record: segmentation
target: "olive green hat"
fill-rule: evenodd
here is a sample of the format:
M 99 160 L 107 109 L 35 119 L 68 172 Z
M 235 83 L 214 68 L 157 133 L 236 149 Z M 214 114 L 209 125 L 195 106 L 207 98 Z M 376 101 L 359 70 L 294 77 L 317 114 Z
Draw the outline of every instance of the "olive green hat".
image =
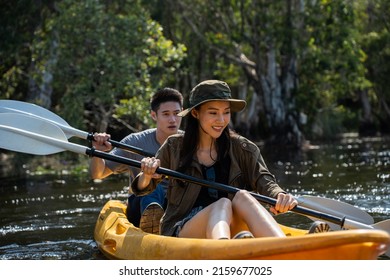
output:
M 183 117 L 187 115 L 190 111 L 199 105 L 211 101 L 218 101 L 222 100 L 225 101 L 229 101 L 231 105 L 231 112 L 238 112 L 244 109 L 246 105 L 246 101 L 238 99 L 231 99 L 231 91 L 229 87 L 226 82 L 221 81 L 217 80 L 207 80 L 200 83 L 193 88 L 190 93 L 189 102 L 189 107 L 178 114 L 178 115 Z

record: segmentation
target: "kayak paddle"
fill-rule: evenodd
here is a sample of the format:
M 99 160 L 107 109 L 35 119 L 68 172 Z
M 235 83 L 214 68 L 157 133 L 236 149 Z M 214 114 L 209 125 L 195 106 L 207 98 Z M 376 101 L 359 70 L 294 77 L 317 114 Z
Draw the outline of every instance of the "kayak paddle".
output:
M 25 102 L 12 100 L 0 100 L 0 113 L 10 113 L 21 114 L 40 119 L 50 122 L 58 126 L 65 134 L 68 139 L 74 136 L 79 138 L 88 140 L 93 141 L 93 133 L 89 133 L 72 127 L 63 119 L 61 117 L 46 109 L 37 105 Z M 127 150 L 131 152 L 136 153 L 140 155 L 151 157 L 155 156 L 155 154 L 145 151 L 137 147 L 132 146 L 119 142 L 110 139 L 109 142 L 115 147 Z
M 332 215 L 339 216 L 344 216 L 364 224 L 368 224 L 369 225 L 374 223 L 374 218 L 366 212 L 354 206 L 344 202 L 322 197 L 311 196 L 307 195 L 302 195 L 304 196 L 295 197 L 300 205 L 307 208 L 314 209 L 321 212 L 325 212 Z M 338 225 L 332 223 L 328 223 L 332 230 L 338 230 Z M 319 220 L 312 217 L 309 217 L 313 220 Z

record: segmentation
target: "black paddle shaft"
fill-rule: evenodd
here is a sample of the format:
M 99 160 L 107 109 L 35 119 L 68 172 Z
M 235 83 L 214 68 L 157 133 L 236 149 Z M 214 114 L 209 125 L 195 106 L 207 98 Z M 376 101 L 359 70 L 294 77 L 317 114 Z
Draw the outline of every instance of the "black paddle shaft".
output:
M 113 145 L 112 146 L 122 149 L 135 153 L 139 155 L 150 157 L 154 157 L 156 155 L 149 152 L 143 150 L 137 147 L 118 142 L 114 140 L 110 139 L 107 141 L 109 142 Z M 88 133 L 88 135 L 87 140 L 94 141 L 94 137 L 92 133 Z
M 208 181 L 191 176 L 185 174 L 161 167 L 156 169 L 156 173 L 160 174 L 192 183 L 222 191 L 235 194 L 241 189 L 235 187 L 215 182 Z M 291 211 L 308 216 L 321 219 L 338 225 L 342 228 L 344 224 L 345 217 L 341 218 L 331 215 L 306 208 L 296 205 Z M 115 155 L 110 154 L 96 150 L 92 148 L 87 148 L 86 154 L 90 156 L 94 156 L 124 164 L 132 166 L 141 169 L 141 162 L 127 158 Z M 256 193 L 250 192 L 250 194 L 260 202 L 275 206 L 276 202 L 276 199 L 261 195 Z

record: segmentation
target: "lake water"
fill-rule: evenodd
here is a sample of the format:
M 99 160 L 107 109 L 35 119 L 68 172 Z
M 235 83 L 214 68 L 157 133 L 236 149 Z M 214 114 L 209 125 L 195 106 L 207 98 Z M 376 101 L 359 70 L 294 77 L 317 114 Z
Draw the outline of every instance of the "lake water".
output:
M 110 199 L 127 200 L 127 178 L 123 176 L 113 176 L 99 183 L 91 181 L 87 176 L 51 175 L 37 175 L 27 174 L 21 178 L 2 178 L 0 184 L 0 259 L 7 260 L 15 259 L 20 260 L 34 259 L 38 260 L 51 259 L 105 259 L 99 251 L 93 238 L 93 233 L 96 220 L 103 205 Z M 304 152 L 297 153 L 280 149 L 269 149 L 262 152 L 270 170 L 274 173 L 282 187 L 295 195 L 316 195 L 342 201 L 358 207 L 373 216 L 375 222 L 390 219 L 390 140 L 383 138 L 368 138 L 346 137 L 337 142 L 320 144 Z M 277 216 L 278 221 L 287 225 L 302 228 L 308 228 L 312 221 L 306 217 L 292 213 Z

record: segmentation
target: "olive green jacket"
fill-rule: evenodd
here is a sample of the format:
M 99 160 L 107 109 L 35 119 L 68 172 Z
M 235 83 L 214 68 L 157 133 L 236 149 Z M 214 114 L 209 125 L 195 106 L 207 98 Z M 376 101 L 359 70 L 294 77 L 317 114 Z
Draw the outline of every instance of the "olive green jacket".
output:
M 259 149 L 254 143 L 243 137 L 237 135 L 231 137 L 231 142 L 229 154 L 231 159 L 231 163 L 228 184 L 234 187 L 251 191 L 267 196 L 275 198 L 281 192 L 286 192 L 276 183 L 274 175 L 270 173 L 264 161 Z M 162 220 L 161 231 L 162 235 L 172 236 L 174 233 L 174 225 L 188 215 L 192 208 L 200 192 L 201 186 L 191 183 L 183 183 L 179 184 L 177 179 L 171 178 L 170 179 L 167 195 L 168 205 Z M 159 150 L 155 156 L 161 160 L 161 167 L 177 170 L 179 166 L 179 157 L 183 139 L 183 135 L 174 135 L 169 137 Z M 132 183 L 131 187 L 134 194 L 139 195 L 144 195 L 153 191 L 160 180 L 152 180 L 148 187 L 141 191 L 137 189 L 138 178 L 139 174 Z M 185 174 L 199 178 L 203 178 L 200 164 L 194 159 L 190 168 Z

